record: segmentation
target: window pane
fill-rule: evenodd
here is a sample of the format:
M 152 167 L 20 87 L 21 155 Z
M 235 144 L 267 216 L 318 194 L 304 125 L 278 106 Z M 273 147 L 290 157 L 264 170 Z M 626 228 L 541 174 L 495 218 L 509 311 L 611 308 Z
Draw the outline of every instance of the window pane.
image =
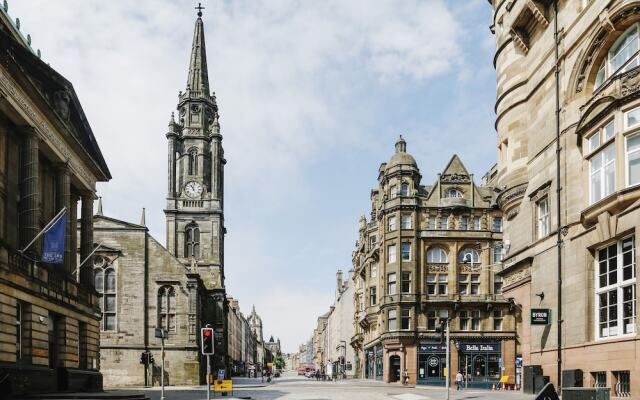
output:
M 606 125 L 603 129 L 604 139 L 605 141 L 613 137 L 615 133 L 614 128 L 614 121 L 611 121 L 610 123 Z
M 114 312 L 116 309 L 116 301 L 115 295 L 105 295 L 105 310 L 103 311 Z
M 640 122 L 640 108 L 637 108 L 626 113 L 626 123 L 628 128 L 632 127 L 636 125 Z
M 640 183 L 640 134 L 635 135 L 627 139 L 627 147 L 628 169 L 628 177 L 629 185 L 635 185 Z
M 106 279 L 105 290 L 110 293 L 115 292 L 116 288 L 115 275 L 115 271 L 112 269 L 110 269 L 106 271 L 105 275 Z
M 594 151 L 596 149 L 600 146 L 600 132 L 596 132 L 589 140 L 590 147 L 590 151 Z
M 434 274 L 428 274 L 427 277 L 427 282 L 436 282 L 436 275 Z
M 106 314 L 104 315 L 105 321 L 105 326 L 104 324 L 105 330 L 115 330 L 115 321 L 116 323 L 115 315 L 111 314 Z
M 102 293 L 104 290 L 103 283 L 104 285 L 104 276 L 103 271 L 101 269 L 94 271 L 94 284 L 95 288 L 98 293 Z

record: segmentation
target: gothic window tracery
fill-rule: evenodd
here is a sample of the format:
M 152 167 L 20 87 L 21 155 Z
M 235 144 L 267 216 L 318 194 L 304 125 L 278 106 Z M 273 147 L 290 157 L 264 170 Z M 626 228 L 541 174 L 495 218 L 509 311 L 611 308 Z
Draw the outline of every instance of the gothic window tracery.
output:
M 197 149 L 193 148 L 189 150 L 188 155 L 188 174 L 191 175 L 197 175 L 198 173 L 197 158 L 198 154 L 197 153 Z
M 100 297 L 99 302 L 102 314 L 101 327 L 101 331 L 112 331 L 116 329 L 116 275 L 115 270 L 112 265 L 107 262 L 105 258 L 101 256 L 97 256 L 94 261 L 94 286 Z
M 462 193 L 460 190 L 456 189 L 448 189 L 446 193 L 446 197 L 451 198 L 463 198 Z
M 199 258 L 200 256 L 200 244 L 199 246 L 200 238 L 200 234 L 199 227 L 194 221 L 185 227 L 185 257 L 188 258 L 192 257 Z
M 164 286 L 159 289 L 158 296 L 158 327 L 159 327 L 169 332 L 176 332 L 176 300 L 175 289 L 171 286 Z

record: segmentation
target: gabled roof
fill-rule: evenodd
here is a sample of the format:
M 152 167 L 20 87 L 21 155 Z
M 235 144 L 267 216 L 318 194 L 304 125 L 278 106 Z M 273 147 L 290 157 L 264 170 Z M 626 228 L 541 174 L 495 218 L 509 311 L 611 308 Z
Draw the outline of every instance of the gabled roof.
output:
M 100 230 L 102 229 L 107 230 L 111 229 L 128 230 L 133 230 L 148 231 L 148 228 L 145 226 L 132 223 L 121 220 L 115 218 L 109 217 L 102 215 L 93 215 L 94 227 L 95 230 Z
M 441 175 L 452 174 L 462 174 L 469 175 L 468 171 L 457 154 L 454 154 L 444 169 Z

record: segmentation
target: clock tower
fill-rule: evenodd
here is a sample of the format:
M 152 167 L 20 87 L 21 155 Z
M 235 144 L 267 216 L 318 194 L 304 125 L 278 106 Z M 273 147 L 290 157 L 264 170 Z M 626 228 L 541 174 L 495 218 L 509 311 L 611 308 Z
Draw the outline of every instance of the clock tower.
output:
M 186 89 L 178 94 L 177 116 L 172 112 L 166 136 L 168 140 L 168 182 L 167 205 L 165 209 L 167 246 L 168 250 L 193 272 L 199 273 L 208 289 L 224 292 L 224 216 L 223 211 L 224 201 L 223 180 L 225 163 L 220 130 L 218 108 L 215 96 L 210 90 L 207 67 L 204 31 L 201 8 L 199 8 L 194 33 Z

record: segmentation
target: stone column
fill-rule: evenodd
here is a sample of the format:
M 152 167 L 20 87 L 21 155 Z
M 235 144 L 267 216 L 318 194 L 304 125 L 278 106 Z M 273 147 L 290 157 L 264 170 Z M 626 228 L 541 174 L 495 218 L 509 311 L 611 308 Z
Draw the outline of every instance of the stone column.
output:
M 77 212 L 78 196 L 72 192 L 70 194 L 70 205 L 69 210 L 68 223 L 70 231 L 70 245 L 71 255 L 69 259 L 69 268 L 72 274 L 74 273 L 78 264 L 78 257 L 77 250 L 78 246 L 77 221 Z M 77 276 L 74 274 L 73 279 L 77 279 Z
M 82 263 L 93 250 L 93 203 L 94 195 L 90 192 L 84 192 L 81 197 L 81 230 L 80 259 Z M 85 262 L 80 271 L 80 283 L 84 285 L 92 285 L 92 260 L 90 259 Z
M 39 139 L 35 130 L 33 127 L 22 127 L 23 140 L 21 151 L 21 161 L 20 165 L 21 171 L 20 200 L 20 247 L 23 248 L 37 235 L 40 229 L 40 212 L 39 203 L 40 199 L 39 170 Z M 34 243 L 28 251 L 32 253 L 39 253 L 39 248 L 38 243 Z
M 175 146 L 175 134 L 171 133 L 167 133 L 168 145 L 168 192 L 169 196 L 174 197 L 176 190 L 176 183 L 175 179 L 176 177 L 176 160 L 175 155 L 176 151 Z
M 212 168 L 211 175 L 211 190 L 212 198 L 219 200 L 220 198 L 220 187 L 221 183 L 220 181 L 221 177 L 220 146 L 221 135 L 217 134 L 214 134 L 212 139 L 211 146 L 211 164 Z
M 76 257 L 75 251 L 72 251 L 71 234 L 72 230 L 72 226 L 74 222 L 71 218 L 71 214 L 70 210 L 71 206 L 71 183 L 68 165 L 62 163 L 58 169 L 56 184 L 56 209 L 56 213 L 65 206 L 67 209 L 67 223 L 65 235 L 64 265 L 64 271 L 71 274 L 75 271 L 71 269 L 71 264 L 76 265 L 70 260 Z

